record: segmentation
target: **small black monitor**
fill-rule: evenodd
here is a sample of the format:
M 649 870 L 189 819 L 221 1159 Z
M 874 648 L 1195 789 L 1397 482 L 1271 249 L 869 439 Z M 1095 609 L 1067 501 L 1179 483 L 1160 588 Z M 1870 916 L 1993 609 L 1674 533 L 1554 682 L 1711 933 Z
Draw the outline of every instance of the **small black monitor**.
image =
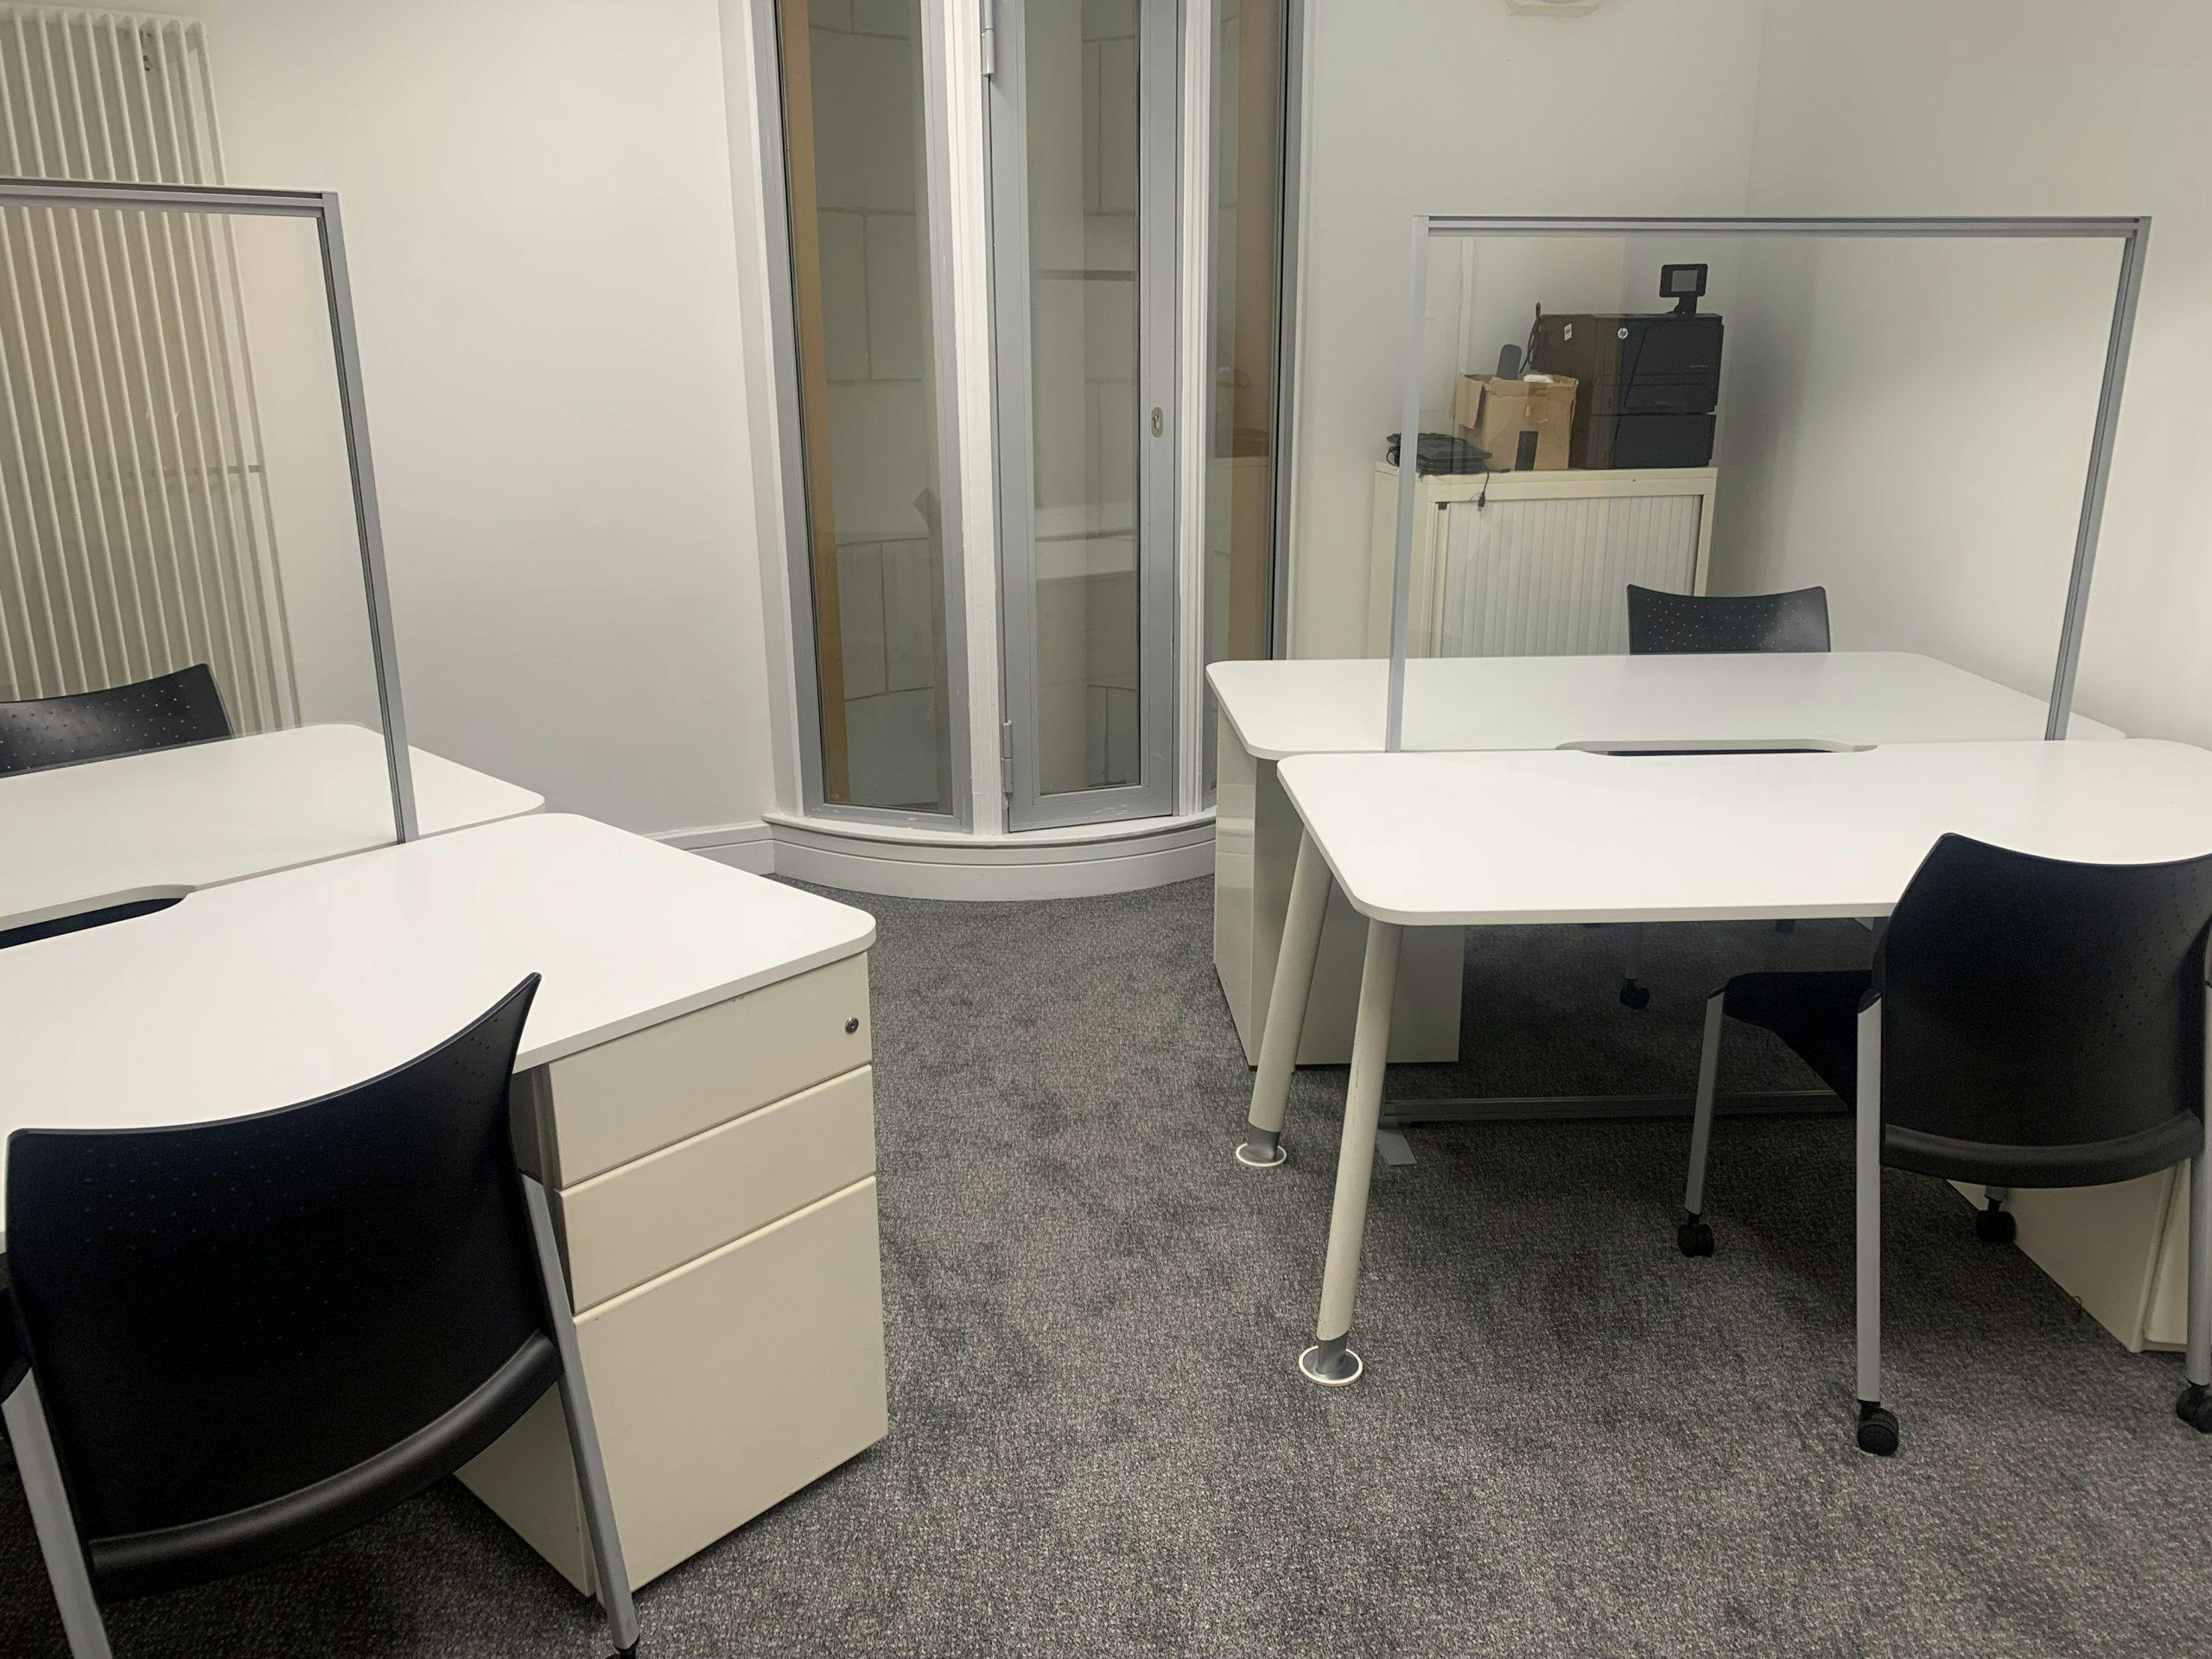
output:
M 1708 266 L 1703 264 L 1662 264 L 1660 283 L 1661 296 L 1676 300 L 1676 313 L 1681 315 L 1695 314 L 1697 299 L 1706 294 L 1707 286 Z

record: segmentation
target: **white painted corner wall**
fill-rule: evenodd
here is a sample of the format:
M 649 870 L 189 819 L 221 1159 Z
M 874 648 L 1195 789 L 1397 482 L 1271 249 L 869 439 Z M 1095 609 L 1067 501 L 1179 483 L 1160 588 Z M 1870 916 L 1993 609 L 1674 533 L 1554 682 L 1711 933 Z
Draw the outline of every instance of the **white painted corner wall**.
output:
M 335 189 L 343 207 L 410 735 L 422 746 L 544 793 L 550 806 L 646 830 L 757 819 L 774 798 L 745 347 L 741 334 L 721 34 L 709 0 L 192 0 L 178 8 L 205 22 L 232 184 Z
M 2201 385 L 2212 358 L 2212 199 L 2204 168 L 2212 150 L 2212 105 L 2203 84 L 2212 57 L 2212 10 L 2199 0 L 2142 0 L 2117 10 L 2089 0 L 1987 0 L 1931 7 L 1915 0 L 1768 0 L 1749 205 L 1753 213 L 2150 214 L 2154 219 L 2083 642 L 2075 707 L 2132 734 L 2212 743 L 2212 406 Z M 1941 518 L 1955 559 L 1998 581 L 2013 554 L 2021 498 L 2056 491 L 2077 502 L 2086 457 L 2078 394 L 2056 378 L 1961 385 L 1935 406 L 1985 478 L 2010 478 L 2010 491 L 1985 490 L 1970 509 L 1929 487 L 1887 510 Z M 1999 291 L 1949 295 L 1986 315 L 2021 308 L 2022 296 L 2063 299 L 2079 287 L 2043 260 L 2018 260 Z M 1975 448 L 1977 423 L 1998 408 L 2014 434 L 2041 423 L 2006 472 Z M 2078 340 L 2018 340 L 2015 365 L 2030 375 L 2054 352 L 2078 351 Z M 1993 648 L 2024 657 L 2031 623 L 2015 617 Z M 1923 586 L 1948 626 L 1971 596 Z M 1900 295 L 1893 315 L 1909 321 L 1929 296 Z M 1796 533 L 1789 513 L 1773 521 L 1778 535 Z

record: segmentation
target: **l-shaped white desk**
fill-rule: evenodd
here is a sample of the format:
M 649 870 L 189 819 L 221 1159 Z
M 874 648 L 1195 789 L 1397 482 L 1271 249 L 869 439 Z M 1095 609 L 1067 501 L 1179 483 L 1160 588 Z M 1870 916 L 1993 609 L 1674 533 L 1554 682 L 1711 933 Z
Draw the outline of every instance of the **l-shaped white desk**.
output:
M 551 1197 L 626 1564 L 635 1584 L 648 1580 L 881 1438 L 887 1430 L 875 1192 L 867 964 L 874 925 L 866 913 L 580 817 L 527 816 L 200 890 L 159 912 L 0 950 L 6 1083 L 0 1090 L 0 1138 L 18 1127 L 105 1128 L 206 1121 L 296 1104 L 379 1073 L 448 1038 L 531 971 L 543 976 L 518 1055 L 517 1145 Z M 581 1589 L 594 1589 L 566 1437 L 551 1394 L 463 1472 L 463 1480 Z
M 384 735 L 363 726 L 330 722 L 0 776 L 0 931 L 134 902 L 162 899 L 391 843 L 397 836 Z M 422 836 L 539 811 L 544 802 L 533 792 L 418 749 L 410 749 Z
M 1419 752 L 1612 748 L 1834 747 L 2040 738 L 2044 733 L 2046 702 L 1923 655 L 1873 652 L 1715 655 L 1420 658 L 1408 663 L 1402 749 Z M 1215 963 L 1249 1063 L 1257 1063 L 1295 862 L 1299 827 L 1278 776 L 1278 766 L 1298 754 L 1382 751 L 1388 663 L 1363 659 L 1222 662 L 1207 670 L 1220 709 L 1216 826 Z M 1408 938 L 1389 1048 L 1395 1061 L 1452 1060 L 1459 1057 L 1463 942 L 1458 930 L 1432 927 Z M 1349 1057 L 1363 930 L 1340 895 L 1331 900 L 1298 1058 L 1300 1064 L 1342 1064 Z M 1622 831 L 1633 824 L 1617 804 L 1592 803 L 1597 828 Z M 2118 732 L 2078 715 L 2069 725 L 2073 737 L 2116 738 Z
M 2212 753 L 2173 742 L 2122 741 L 1900 744 L 1853 753 L 1624 758 L 1583 753 L 1306 755 L 1284 761 L 1281 779 L 1306 844 L 1364 926 L 1363 965 L 1315 1345 L 1300 1363 L 1317 1382 L 1349 1382 L 1360 1369 L 1348 1346 L 1402 933 L 1475 925 L 1886 916 L 1936 838 L 1950 831 L 2056 858 L 2141 863 L 2212 854 Z M 1319 946 L 1319 906 L 1302 906 L 1307 926 L 1282 944 L 1286 969 L 1278 977 L 1249 1121 L 1262 1154 L 1281 1133 L 1294 1041 L 1276 1027 L 1300 1018 L 1297 965 Z M 2173 1279 L 2183 1253 L 2173 1229 L 2178 1175 L 2170 1173 L 2097 1192 L 2134 1193 L 2153 1228 L 2131 1268 L 2143 1289 Z M 1625 815 L 1639 826 L 1631 842 L 1613 830 Z M 2031 1246 L 2031 1211 L 2022 1211 L 2021 1243 Z

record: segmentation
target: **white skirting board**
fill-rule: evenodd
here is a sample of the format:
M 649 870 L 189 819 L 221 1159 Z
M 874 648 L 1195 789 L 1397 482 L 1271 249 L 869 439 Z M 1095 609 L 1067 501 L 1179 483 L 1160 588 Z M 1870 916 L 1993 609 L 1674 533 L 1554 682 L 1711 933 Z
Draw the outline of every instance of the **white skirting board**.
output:
M 663 834 L 658 839 L 739 868 L 857 893 L 967 901 L 1044 899 L 1134 891 L 1205 876 L 1213 871 L 1213 818 L 1211 811 L 1173 818 L 1022 835 L 965 836 L 955 833 L 901 832 L 849 820 L 791 817 Z

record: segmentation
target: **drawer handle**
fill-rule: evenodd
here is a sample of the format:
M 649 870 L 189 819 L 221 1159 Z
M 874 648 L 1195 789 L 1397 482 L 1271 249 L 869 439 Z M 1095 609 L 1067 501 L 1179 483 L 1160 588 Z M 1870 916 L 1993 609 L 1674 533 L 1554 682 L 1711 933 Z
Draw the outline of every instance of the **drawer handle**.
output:
M 858 1032 L 860 1022 L 856 1016 L 847 1020 L 844 1029 L 849 1035 Z

